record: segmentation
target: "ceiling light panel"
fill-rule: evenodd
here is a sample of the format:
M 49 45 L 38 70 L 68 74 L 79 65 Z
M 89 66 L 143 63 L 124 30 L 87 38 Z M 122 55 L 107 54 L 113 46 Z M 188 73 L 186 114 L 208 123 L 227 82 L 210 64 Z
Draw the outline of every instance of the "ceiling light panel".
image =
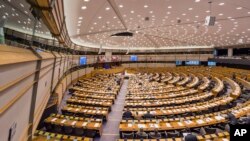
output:
M 76 0 L 73 2 L 68 2 L 64 0 L 65 3 L 70 3 L 74 9 L 79 9 L 79 12 L 70 11 L 69 13 L 78 17 L 82 17 L 81 28 L 79 36 L 76 36 L 77 27 L 78 23 L 78 19 L 73 16 L 67 16 L 66 20 L 69 31 L 71 38 L 80 38 L 83 42 L 86 38 L 86 42 L 97 45 L 101 42 L 111 47 L 114 46 L 149 47 L 161 47 L 166 46 L 170 47 L 174 46 L 207 45 L 226 46 L 224 45 L 235 44 L 231 41 L 241 37 L 248 38 L 250 33 L 246 29 L 248 28 L 247 23 L 249 23 L 249 10 L 244 8 L 244 4 L 249 6 L 250 2 L 241 0 L 232 2 L 231 3 L 225 0 L 213 1 L 212 6 L 212 11 L 210 11 L 208 2 L 203 0 L 198 1 L 196 0 L 161 0 L 157 1 L 145 0 L 114 0 L 121 17 L 115 13 L 111 5 L 104 0 L 98 0 L 98 4 L 92 0 L 88 2 L 85 2 L 81 0 Z M 133 38 L 128 38 L 110 38 L 110 35 L 119 31 L 128 31 L 135 33 Z M 208 27 L 204 25 L 204 18 L 209 15 L 216 16 L 216 24 L 212 27 Z M 80 9 L 83 5 L 87 7 L 84 11 Z M 124 27 L 120 18 L 122 18 L 127 28 Z M 71 28 L 68 24 L 69 21 L 73 23 Z M 238 18 L 240 17 L 247 17 L 245 18 Z

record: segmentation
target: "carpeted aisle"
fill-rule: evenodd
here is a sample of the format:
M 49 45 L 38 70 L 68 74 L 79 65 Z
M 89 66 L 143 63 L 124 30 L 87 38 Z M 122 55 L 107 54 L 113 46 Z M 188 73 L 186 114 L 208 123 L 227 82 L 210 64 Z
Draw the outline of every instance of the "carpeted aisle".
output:
M 125 79 L 122 85 L 121 89 L 113 106 L 112 107 L 112 111 L 109 113 L 107 122 L 104 124 L 103 128 L 103 132 L 101 137 L 100 138 L 96 138 L 95 141 L 117 141 L 115 140 L 119 139 L 119 124 L 122 119 L 122 112 L 124 107 L 125 101 L 125 97 L 127 92 L 128 80 Z

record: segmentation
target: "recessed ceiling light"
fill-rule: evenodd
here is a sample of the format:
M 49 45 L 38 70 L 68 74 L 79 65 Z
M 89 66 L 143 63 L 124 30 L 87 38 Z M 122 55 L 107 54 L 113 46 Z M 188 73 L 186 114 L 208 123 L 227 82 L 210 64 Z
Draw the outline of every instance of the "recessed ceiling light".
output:
M 130 13 L 134 13 L 134 11 L 130 11 Z
M 82 17 L 77 18 L 80 20 L 81 20 L 84 18 Z
M 226 3 L 219 3 L 220 6 L 224 5 Z
M 171 7 L 173 6 L 168 6 L 169 9 L 173 8 Z
M 152 11 L 148 12 L 152 14 L 154 12 Z
M 148 5 L 144 5 L 144 8 L 148 8 Z
M 193 10 L 193 8 L 188 8 L 188 10 Z
M 122 6 L 124 5 L 119 5 L 120 8 L 124 7 Z
M 217 15 L 221 16 L 224 15 L 222 14 L 224 13 L 221 13 Z
M 200 2 L 200 0 L 195 0 L 195 2 Z
M 235 9 L 240 10 L 242 9 L 242 7 L 238 7 Z
M 81 9 L 84 10 L 88 8 L 86 6 L 82 6 Z
M 24 6 L 21 2 L 20 5 L 21 7 L 25 7 Z
M 84 0 L 85 2 L 89 2 L 89 0 Z
M 103 17 L 99 16 L 98 18 L 101 19 Z
M 94 24 L 96 25 L 98 23 L 95 22 Z
M 185 16 L 187 14 L 183 13 L 182 15 Z
M 107 12 L 109 10 L 111 9 L 108 7 L 106 7 Z

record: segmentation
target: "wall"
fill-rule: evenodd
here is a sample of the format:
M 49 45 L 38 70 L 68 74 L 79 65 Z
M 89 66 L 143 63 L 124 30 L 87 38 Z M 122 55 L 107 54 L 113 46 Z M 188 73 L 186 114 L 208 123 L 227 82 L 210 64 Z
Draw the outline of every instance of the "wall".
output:
M 0 129 L 0 134 L 1 140 L 7 140 L 9 132 L 10 127 L 16 122 L 16 131 L 13 137 L 13 141 L 27 140 L 29 127 L 32 127 L 29 121 L 31 119 L 30 114 L 31 107 L 34 107 L 33 122 L 33 126 L 32 130 L 34 131 L 38 124 L 52 92 L 55 88 L 60 80 L 68 69 L 79 65 L 79 56 L 75 55 L 75 56 L 61 53 L 53 52 L 36 52 L 42 57 L 41 62 L 41 68 L 37 70 L 37 61 L 39 58 L 31 50 L 13 47 L 8 46 L 0 45 L 0 127 L 5 127 Z M 86 74 L 91 72 L 94 68 L 85 68 L 87 69 L 79 70 L 66 76 L 63 82 L 60 81 L 59 88 L 61 84 L 61 92 L 65 91 L 67 86 L 71 84 L 72 80 L 75 80 L 79 77 Z M 38 84 L 38 88 L 36 94 L 35 105 L 31 104 L 35 80 L 35 75 L 37 71 L 40 71 Z M 58 98 L 62 99 L 62 95 Z

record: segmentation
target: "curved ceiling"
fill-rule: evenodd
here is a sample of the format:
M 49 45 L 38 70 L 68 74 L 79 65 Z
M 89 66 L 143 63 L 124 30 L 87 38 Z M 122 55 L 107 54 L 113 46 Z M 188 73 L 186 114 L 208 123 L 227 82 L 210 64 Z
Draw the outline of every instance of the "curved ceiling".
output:
M 67 28 L 72 41 L 80 45 L 94 47 L 100 47 L 101 44 L 104 48 L 118 49 L 117 48 L 145 49 L 156 48 L 168 48 L 168 49 L 180 47 L 189 48 L 193 46 L 200 47 L 213 46 L 220 47 L 243 44 L 250 44 L 250 0 L 212 0 L 212 4 L 210 5 L 208 0 L 64 0 L 64 8 L 66 19 Z M 204 25 L 205 17 L 210 15 L 216 17 L 216 22 L 214 26 L 208 26 Z M 127 31 L 134 33 L 134 37 L 111 37 L 112 34 Z
M 17 31 L 29 34 L 32 34 L 32 30 L 34 25 L 34 18 L 29 10 L 30 6 L 25 0 L 1 0 L 0 3 L 0 21 L 5 21 L 5 27 L 16 30 Z M 41 20 L 37 25 L 36 28 L 36 33 L 35 31 L 36 36 L 42 37 L 45 38 L 52 39 L 50 32 L 47 28 L 43 23 Z

